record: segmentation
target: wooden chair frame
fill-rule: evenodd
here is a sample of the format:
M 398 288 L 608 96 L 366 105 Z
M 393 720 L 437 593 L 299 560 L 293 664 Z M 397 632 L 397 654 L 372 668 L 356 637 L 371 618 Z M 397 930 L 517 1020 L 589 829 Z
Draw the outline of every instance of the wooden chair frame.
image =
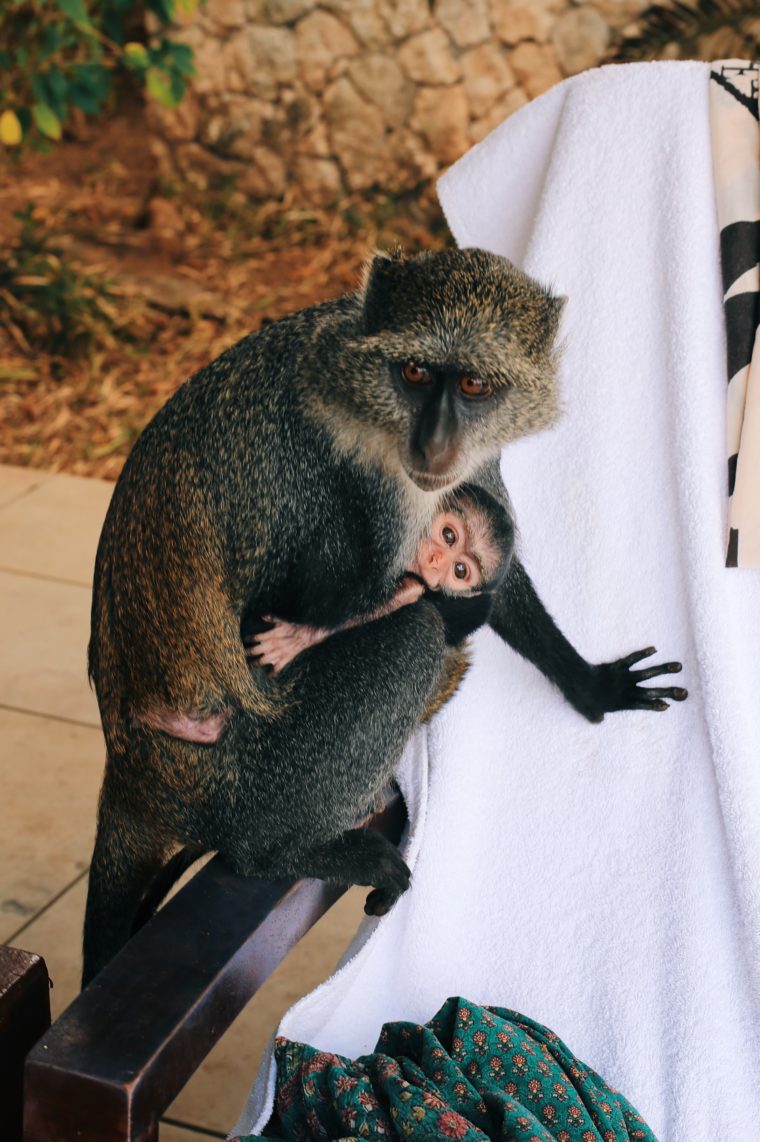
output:
M 218 856 L 208 863 L 121 951 L 38 1040 L 26 1057 L 23 1087 L 23 1142 L 157 1142 L 160 1117 L 231 1023 L 301 937 L 347 889 L 317 881 L 264 881 L 234 875 Z M 399 793 L 367 824 L 398 843 L 407 815 Z M 27 956 L 26 967 L 35 975 L 37 1016 L 25 1043 L 17 1042 L 21 1057 L 45 1027 L 44 1012 L 39 1012 L 41 980 L 47 993 L 47 974 L 40 958 L 6 949 L 17 956 Z M 0 983 L 0 1050 L 2 1046 L 4 994 Z M 2 1133 L 12 1142 L 22 1135 Z

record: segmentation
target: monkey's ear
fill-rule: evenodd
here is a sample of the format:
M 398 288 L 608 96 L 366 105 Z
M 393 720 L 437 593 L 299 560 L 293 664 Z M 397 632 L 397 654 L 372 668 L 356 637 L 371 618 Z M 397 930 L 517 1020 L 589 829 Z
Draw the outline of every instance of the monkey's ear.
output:
M 550 334 L 552 338 L 556 336 L 559 326 L 560 320 L 568 301 L 567 295 L 550 295 L 549 300 L 549 318 Z
M 394 297 L 398 292 L 404 275 L 403 268 L 407 259 L 399 247 L 390 253 L 376 252 L 370 261 L 365 265 L 363 278 L 364 296 L 364 325 L 366 333 L 374 333 L 384 326 L 394 309 Z
M 389 272 L 407 259 L 401 247 L 397 246 L 389 252 L 377 250 L 373 251 L 371 256 L 365 261 L 362 267 L 360 281 L 360 290 L 366 294 L 371 290 L 373 283 L 386 278 Z

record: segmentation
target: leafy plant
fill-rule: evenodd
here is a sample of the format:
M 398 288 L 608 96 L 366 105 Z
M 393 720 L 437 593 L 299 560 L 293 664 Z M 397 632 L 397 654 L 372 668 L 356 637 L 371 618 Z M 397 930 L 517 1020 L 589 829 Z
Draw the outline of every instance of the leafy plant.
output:
M 53 245 L 30 207 L 13 215 L 21 224 L 19 237 L 0 253 L 0 321 L 21 348 L 28 351 L 32 346 L 56 353 L 70 353 L 88 346 L 116 321 L 108 283 L 102 279 L 80 273 Z
M 671 3 L 654 5 L 642 13 L 638 33 L 623 40 L 612 57 L 619 61 L 639 60 L 657 58 L 673 45 L 681 57 L 724 58 L 732 57 L 754 59 L 760 40 L 760 9 L 757 0 L 695 0 L 689 3 L 684 0 L 675 0 Z
M 144 9 L 154 14 L 161 32 L 147 44 L 128 37 L 143 26 L 136 22 L 144 7 L 135 0 L 0 0 L 0 143 L 12 148 L 28 143 L 42 147 L 61 138 L 63 126 L 74 107 L 89 115 L 100 113 L 112 93 L 114 75 L 120 70 L 132 73 L 155 100 L 168 107 L 176 106 L 185 93 L 188 78 L 194 73 L 192 51 L 187 45 L 170 41 L 164 33 L 173 18 L 191 19 L 198 0 L 145 0 Z

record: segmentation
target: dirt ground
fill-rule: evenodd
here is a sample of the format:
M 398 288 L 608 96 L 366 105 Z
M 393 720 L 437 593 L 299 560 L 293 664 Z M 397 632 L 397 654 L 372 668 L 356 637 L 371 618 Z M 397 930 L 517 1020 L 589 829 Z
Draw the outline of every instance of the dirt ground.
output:
M 387 248 L 398 243 L 409 249 L 439 247 L 449 241 L 432 186 L 401 199 L 380 195 L 351 198 L 329 209 L 313 209 L 291 201 L 251 204 L 229 185 L 206 193 L 160 179 L 152 158 L 141 105 L 135 102 L 107 120 L 81 128 L 77 138 L 65 139 L 46 155 L 0 156 L 0 281 L 0 462 L 116 479 L 134 439 L 154 413 L 189 375 L 262 322 L 355 287 L 364 260 L 374 247 Z M 35 324 L 22 321 L 21 286 L 35 286 L 32 276 L 2 274 L 8 250 L 18 250 L 21 224 L 13 215 L 31 205 L 37 230 L 46 236 L 55 266 L 71 266 L 88 282 L 66 286 L 66 296 L 96 295 L 102 317 L 76 348 L 63 352 Z

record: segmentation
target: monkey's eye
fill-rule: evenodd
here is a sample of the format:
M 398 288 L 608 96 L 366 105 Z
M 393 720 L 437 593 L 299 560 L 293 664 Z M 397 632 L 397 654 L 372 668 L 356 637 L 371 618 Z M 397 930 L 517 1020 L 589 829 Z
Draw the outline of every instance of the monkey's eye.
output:
M 441 534 L 446 544 L 452 547 L 456 542 L 457 537 L 454 529 L 447 525 L 443 527 Z
M 467 565 L 462 562 L 457 562 L 454 566 L 454 574 L 458 579 L 463 580 L 468 577 L 468 572 Z
M 429 370 L 412 360 L 408 360 L 403 364 L 402 373 L 405 380 L 412 385 L 429 385 L 432 379 Z
M 490 396 L 493 390 L 491 382 L 482 378 L 473 375 L 465 374 L 460 377 L 458 384 L 461 393 L 470 398 L 481 398 Z

